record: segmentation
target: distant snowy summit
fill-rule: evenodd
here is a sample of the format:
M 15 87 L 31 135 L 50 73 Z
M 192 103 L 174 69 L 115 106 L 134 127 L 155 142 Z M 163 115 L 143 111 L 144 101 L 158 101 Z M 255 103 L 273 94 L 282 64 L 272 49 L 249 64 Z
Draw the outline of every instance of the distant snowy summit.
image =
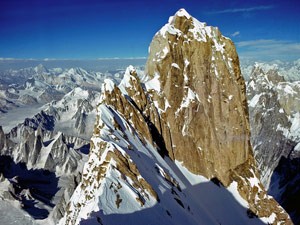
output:
M 180 9 L 154 37 L 150 45 L 145 75 L 139 74 L 132 66 L 127 69 L 123 79 L 119 85 L 108 79 L 104 80 L 99 104 L 97 108 L 97 118 L 91 143 L 89 158 L 84 167 L 81 180 L 67 205 L 64 215 L 59 224 L 144 224 L 185 224 L 292 224 L 289 217 L 273 198 L 267 195 L 259 179 L 259 174 L 255 164 L 252 148 L 250 144 L 250 129 L 244 79 L 241 75 L 237 53 L 231 40 L 223 36 L 218 29 L 200 22 L 187 13 L 184 9 Z
M 255 67 L 259 67 L 266 72 L 271 71 L 269 70 L 274 70 L 278 71 L 279 74 L 284 77 L 286 81 L 296 81 L 300 80 L 300 59 L 297 60 L 289 62 L 279 61 L 281 60 L 276 60 L 269 62 L 245 62 L 241 64 L 241 67 L 242 73 L 246 80 L 250 79 L 251 74 L 255 68 Z

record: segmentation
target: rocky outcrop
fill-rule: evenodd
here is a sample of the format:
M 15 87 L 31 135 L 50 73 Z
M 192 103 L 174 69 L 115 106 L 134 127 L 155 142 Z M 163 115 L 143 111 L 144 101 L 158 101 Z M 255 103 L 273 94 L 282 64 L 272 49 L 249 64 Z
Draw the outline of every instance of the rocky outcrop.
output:
M 111 80 L 106 80 L 102 86 L 102 92 L 101 101 L 98 107 L 97 121 L 94 129 L 94 133 L 91 142 L 91 147 L 88 161 L 85 165 L 81 182 L 76 189 L 68 205 L 66 213 L 60 224 L 78 224 L 82 219 L 87 217 L 91 211 L 95 210 L 102 194 L 106 193 L 106 198 L 111 199 L 105 203 L 105 209 L 110 211 L 115 210 L 117 211 L 126 209 L 126 205 L 122 204 L 124 196 L 127 202 L 133 201 L 130 205 L 134 208 L 142 207 L 146 208 L 152 206 L 160 200 L 157 193 L 141 174 L 137 166 L 132 158 L 132 154 L 137 154 L 132 150 L 140 148 L 145 148 L 146 140 L 153 141 L 146 120 L 136 106 L 145 107 L 146 96 L 142 88 L 136 73 L 132 66 L 125 73 L 124 78 L 118 88 Z M 136 101 L 129 97 L 128 93 L 134 93 L 133 97 Z M 121 148 L 129 148 L 132 152 L 126 152 Z M 108 192 L 113 192 L 112 196 L 108 197 Z M 132 198 L 127 197 L 128 191 Z M 107 201 L 103 198 L 102 201 Z M 128 208 L 129 211 L 133 209 Z
M 120 214 L 142 210 L 140 204 L 145 208 L 165 207 L 160 199 L 164 196 L 159 187 L 167 182 L 170 186 L 165 193 L 177 194 L 176 201 L 185 209 L 185 198 L 178 194 L 181 189 L 175 179 L 166 172 L 159 172 L 166 179 L 158 181 L 159 177 L 154 178 L 145 169 L 152 171 L 153 167 L 160 168 L 173 167 L 168 170 L 174 172 L 174 162 L 168 163 L 170 159 L 187 168 L 193 175 L 200 174 L 222 186 L 230 188 L 236 185 L 237 191 L 247 203 L 249 214 L 271 224 L 291 224 L 289 217 L 273 198 L 269 197 L 260 182 L 250 143 L 250 130 L 244 80 L 240 74 L 239 61 L 233 43 L 222 35 L 217 28 L 209 27 L 190 16 L 185 10 L 180 9 L 155 36 L 150 46 L 146 70 L 142 82 L 133 68 L 129 66 L 122 82 L 117 87 L 111 80 L 105 80 L 102 89 L 102 95 L 98 110 L 98 116 L 92 140 L 92 145 L 89 160 L 85 165 L 81 182 L 72 197 L 66 214 L 59 224 L 78 224 L 81 219 L 91 220 L 96 218 L 102 224 L 102 218 L 107 219 L 105 215 L 113 213 Z M 127 199 L 126 209 L 122 208 L 123 197 Z M 93 212 L 104 211 L 96 216 L 91 216 Z M 198 208 L 194 214 L 199 215 L 202 211 Z M 141 160 L 145 154 L 149 160 Z M 203 224 L 214 224 L 211 220 Z
M 89 100 L 84 99 L 86 100 L 79 99 L 77 103 L 78 107 L 76 112 L 72 118 L 73 119 L 75 120 L 75 127 L 79 132 L 81 135 L 89 131 L 85 129 L 88 127 L 86 125 L 88 122 L 88 114 L 91 113 L 94 109 L 94 107 Z

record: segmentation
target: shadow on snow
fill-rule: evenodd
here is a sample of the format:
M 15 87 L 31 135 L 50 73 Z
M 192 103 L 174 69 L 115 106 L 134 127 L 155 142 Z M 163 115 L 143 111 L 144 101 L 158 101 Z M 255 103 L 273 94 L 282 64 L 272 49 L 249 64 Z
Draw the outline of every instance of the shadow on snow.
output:
M 55 195 L 59 189 L 58 186 L 58 179 L 55 175 L 55 173 L 42 169 L 32 169 L 28 170 L 26 164 L 22 162 L 16 163 L 13 160 L 10 156 L 0 156 L 0 172 L 3 176 L 9 180 L 11 187 L 10 192 L 15 199 L 21 202 L 23 209 L 27 212 L 35 219 L 46 219 L 49 213 L 48 210 L 43 207 L 39 207 L 38 205 L 44 205 L 53 209 L 54 205 L 51 200 Z
M 157 225 L 161 224 L 166 225 L 182 224 L 193 225 L 221 224 L 226 225 L 236 225 L 245 224 L 260 225 L 264 224 L 257 216 L 248 209 L 242 206 L 228 190 L 216 179 L 194 185 L 190 184 L 189 182 L 175 164 L 167 157 L 164 158 L 171 170 L 173 170 L 186 187 L 180 188 L 169 186 L 169 190 L 161 191 L 161 184 L 159 181 L 159 174 L 156 175 L 158 180 L 151 183 L 159 197 L 159 201 L 153 206 L 149 208 L 145 208 L 141 207 L 141 210 L 130 213 L 124 213 L 104 214 L 102 210 L 92 213 L 89 218 L 80 222 L 81 225 L 93 225 L 97 224 L 104 225 L 119 225 L 123 224 L 130 225 Z M 153 161 L 149 156 L 140 152 L 135 155 L 136 150 L 129 153 L 134 162 L 137 157 L 143 160 L 145 163 Z M 144 169 L 139 168 L 142 176 L 147 180 L 153 180 Z M 163 168 L 168 172 L 167 168 Z

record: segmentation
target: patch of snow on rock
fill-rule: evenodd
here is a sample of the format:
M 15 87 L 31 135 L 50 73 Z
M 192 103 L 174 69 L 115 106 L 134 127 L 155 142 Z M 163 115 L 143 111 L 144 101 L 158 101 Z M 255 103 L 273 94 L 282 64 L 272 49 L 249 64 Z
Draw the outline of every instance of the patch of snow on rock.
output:
M 263 94 L 256 94 L 250 101 L 249 103 L 249 107 L 255 107 L 257 104 L 260 98 L 260 96 Z
M 171 66 L 176 68 L 180 70 L 180 68 L 178 64 L 174 63 L 172 63 Z
M 114 89 L 115 85 L 113 81 L 110 79 L 105 79 L 103 84 L 102 86 L 102 90 L 105 90 L 111 93 Z
M 161 91 L 159 78 L 159 74 L 155 74 L 155 75 L 152 79 L 147 81 L 145 84 L 147 90 L 151 90 L 152 89 L 158 92 L 160 92 Z

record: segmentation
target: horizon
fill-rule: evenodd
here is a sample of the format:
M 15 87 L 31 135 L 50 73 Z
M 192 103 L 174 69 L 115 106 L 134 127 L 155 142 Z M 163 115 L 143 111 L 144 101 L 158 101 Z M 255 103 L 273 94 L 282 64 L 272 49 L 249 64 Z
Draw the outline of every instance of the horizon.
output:
M 58 61 L 99 61 L 118 60 L 145 60 L 145 63 L 148 59 L 148 57 L 122 57 L 94 58 L 6 58 L 0 57 L 0 63 L 6 61 L 33 61 L 45 62 Z M 239 61 L 247 64 L 256 63 L 276 63 L 289 63 L 293 62 L 300 61 L 300 56 L 298 57 L 294 57 L 296 58 L 291 60 L 289 59 L 272 59 L 266 60 L 250 58 L 239 58 Z
M 140 69 L 144 69 L 147 62 L 147 58 L 141 57 L 137 58 L 113 58 L 91 59 L 28 59 L 14 59 L 10 58 L 8 59 L 0 58 L 0 72 L 3 72 L 11 70 L 17 70 L 28 69 L 37 67 L 41 65 L 47 69 L 61 68 L 62 69 L 80 68 L 88 71 L 95 72 L 99 72 L 103 73 L 121 70 L 125 70 L 130 65 Z M 244 70 L 250 66 L 253 67 L 257 63 L 261 63 L 272 66 L 276 65 L 284 69 L 287 66 L 300 65 L 300 58 L 292 61 L 288 60 L 285 61 L 281 60 L 264 61 L 260 60 L 240 60 L 240 66 L 241 70 Z
M 217 26 L 223 35 L 230 38 L 235 44 L 240 60 L 265 61 L 279 60 L 284 61 L 292 61 L 300 58 L 300 27 L 298 23 L 300 16 L 298 12 L 299 4 L 296 0 L 285 2 L 277 0 L 271 2 L 267 0 L 261 1 L 257 0 L 249 2 L 239 1 L 234 2 L 217 0 L 208 3 L 178 0 L 174 2 L 167 0 L 165 5 L 159 2 L 130 0 L 125 2 L 118 0 L 107 2 L 101 0 L 84 2 L 79 0 L 62 2 L 46 0 L 41 3 L 33 0 L 25 2 L 14 0 L 5 0 L 0 2 L 0 55 L 1 59 L 40 60 L 81 60 L 147 58 L 149 45 L 154 35 L 168 20 L 169 16 L 173 15 L 181 8 L 185 8 L 192 16 L 200 21 L 205 22 L 210 26 Z

